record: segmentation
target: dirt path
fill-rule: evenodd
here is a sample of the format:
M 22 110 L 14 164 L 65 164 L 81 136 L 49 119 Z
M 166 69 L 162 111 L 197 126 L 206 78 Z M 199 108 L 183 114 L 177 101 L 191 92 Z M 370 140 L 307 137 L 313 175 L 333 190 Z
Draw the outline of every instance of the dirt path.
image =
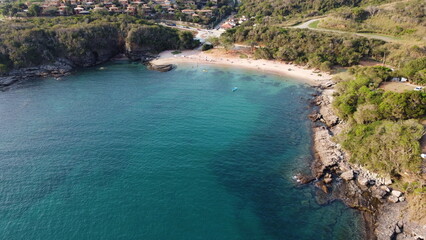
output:
M 394 38 L 380 35 L 351 32 L 335 30 L 315 27 L 311 27 L 310 25 L 315 23 L 316 22 L 321 20 L 321 18 L 316 18 L 318 19 L 313 19 L 300 24 L 293 27 L 294 28 L 304 29 L 308 29 L 317 31 L 330 32 L 336 33 L 347 34 L 355 35 L 364 37 L 369 38 L 381 40 L 388 42 L 392 42 L 399 41 Z

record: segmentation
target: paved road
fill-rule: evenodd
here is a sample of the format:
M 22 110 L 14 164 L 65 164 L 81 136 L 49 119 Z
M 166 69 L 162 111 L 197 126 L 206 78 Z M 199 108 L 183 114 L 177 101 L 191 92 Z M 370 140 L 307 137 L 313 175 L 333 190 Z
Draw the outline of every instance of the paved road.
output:
M 351 34 L 368 38 L 377 39 L 382 40 L 388 42 L 393 42 L 397 41 L 397 39 L 390 37 L 379 35 L 372 34 L 368 34 L 352 32 L 342 31 L 329 29 L 319 28 L 313 28 L 309 26 L 312 23 L 321 20 L 321 18 L 317 18 L 319 19 L 313 19 L 293 27 L 293 28 L 308 29 L 317 31 L 330 32 L 346 34 Z
M 224 19 L 219 23 L 212 29 L 208 30 L 209 29 L 198 29 L 197 32 L 196 38 L 200 40 L 200 42 L 205 42 L 206 40 L 207 39 L 211 37 L 219 37 L 223 32 L 224 34 L 225 30 L 219 27 L 229 19 L 235 16 L 232 13 L 231 15 Z

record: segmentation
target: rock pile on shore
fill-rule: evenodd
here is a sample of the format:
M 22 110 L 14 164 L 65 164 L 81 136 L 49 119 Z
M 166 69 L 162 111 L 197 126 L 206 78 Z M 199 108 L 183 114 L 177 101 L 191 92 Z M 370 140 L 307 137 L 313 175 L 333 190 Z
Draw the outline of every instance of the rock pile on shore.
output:
M 0 76 L 0 87 L 4 87 L 9 86 L 19 81 L 24 80 L 31 78 L 38 77 L 44 77 L 51 76 L 56 77 L 65 75 L 72 71 L 74 67 L 73 63 L 65 59 L 58 59 L 57 61 L 51 64 L 42 65 L 35 67 L 23 68 L 16 70 L 11 71 L 7 76 Z

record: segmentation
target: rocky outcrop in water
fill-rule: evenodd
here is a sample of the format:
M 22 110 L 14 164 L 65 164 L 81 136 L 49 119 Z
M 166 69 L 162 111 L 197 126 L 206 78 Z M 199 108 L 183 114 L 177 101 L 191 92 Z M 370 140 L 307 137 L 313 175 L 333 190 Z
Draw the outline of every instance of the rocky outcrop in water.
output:
M 0 87 L 4 87 L 9 86 L 19 81 L 20 81 L 35 77 L 40 77 L 53 76 L 55 77 L 62 76 L 71 72 L 74 68 L 74 64 L 70 61 L 66 59 L 58 59 L 57 61 L 51 64 L 42 65 L 35 67 L 22 68 L 20 69 L 11 71 L 8 75 L 0 77 Z
M 158 65 L 160 64 L 147 63 L 147 65 L 148 69 L 157 71 L 161 72 L 165 72 L 170 71 L 174 68 L 176 67 L 172 64 L 164 64 Z

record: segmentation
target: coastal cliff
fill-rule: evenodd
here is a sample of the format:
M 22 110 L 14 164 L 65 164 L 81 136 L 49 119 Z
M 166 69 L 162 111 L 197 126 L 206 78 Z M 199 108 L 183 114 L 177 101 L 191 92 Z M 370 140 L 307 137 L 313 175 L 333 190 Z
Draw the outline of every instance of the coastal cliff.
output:
M 349 156 L 344 152 L 340 145 L 332 139 L 341 132 L 345 124 L 334 113 L 331 104 L 333 100 L 334 87 L 322 86 L 319 94 L 313 102 L 318 108 L 310 117 L 314 123 L 313 132 L 315 161 L 312 164 L 312 174 L 318 180 L 315 184 L 320 190 L 317 199 L 320 204 L 325 204 L 337 199 L 341 200 L 350 207 L 361 210 L 366 223 L 366 235 L 368 239 L 386 240 L 399 239 L 425 239 L 426 235 L 426 227 L 416 222 L 410 220 L 406 214 L 403 214 L 407 206 L 405 194 L 391 187 L 392 182 L 390 178 L 381 176 L 377 173 L 373 173 L 362 167 L 348 162 Z
M 52 76 L 57 77 L 68 73 L 75 69 L 95 66 L 108 61 L 119 54 L 125 54 L 131 60 L 145 62 L 154 59 L 159 52 L 169 49 L 192 49 L 200 43 L 193 39 L 192 32 L 182 31 L 145 22 L 136 18 L 119 16 L 107 18 L 98 17 L 87 18 L 83 17 L 70 19 L 60 18 L 43 19 L 42 21 L 12 21 L 8 24 L 0 27 L 0 87 L 9 86 L 18 81 L 36 77 Z M 122 22 L 121 26 L 116 22 Z

